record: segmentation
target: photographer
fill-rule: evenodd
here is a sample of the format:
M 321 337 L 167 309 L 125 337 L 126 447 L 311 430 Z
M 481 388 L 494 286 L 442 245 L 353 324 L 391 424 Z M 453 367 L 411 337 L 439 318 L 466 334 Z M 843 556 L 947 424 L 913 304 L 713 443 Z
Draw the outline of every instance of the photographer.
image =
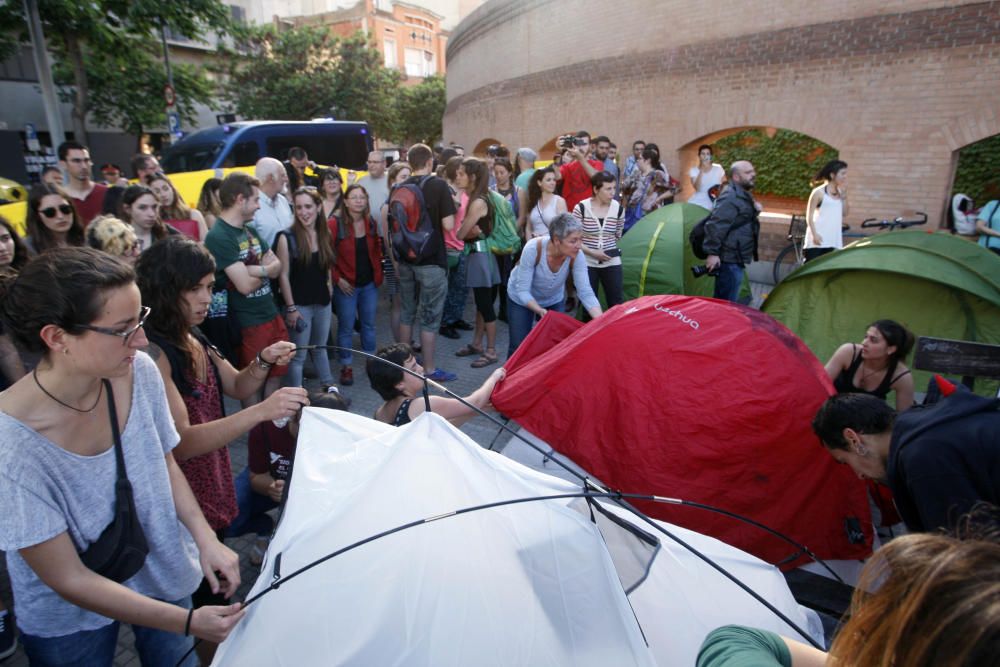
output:
M 559 138 L 559 146 L 561 150 L 565 149 L 565 157 L 561 165 L 556 165 L 556 177 L 561 183 L 561 194 L 566 202 L 567 210 L 573 210 L 578 203 L 592 194 L 591 177 L 605 167 L 601 161 L 586 158 L 590 152 L 590 134 L 585 131 L 579 131 L 575 136 L 565 135 Z
M 716 201 L 712 214 L 705 224 L 705 238 L 702 249 L 708 257 L 705 265 L 708 271 L 716 275 L 716 282 L 713 297 L 737 303 L 745 266 L 756 259 L 759 228 L 757 204 L 750 194 L 755 184 L 755 169 L 749 161 L 736 161 L 730 168 L 729 180 L 731 185 Z

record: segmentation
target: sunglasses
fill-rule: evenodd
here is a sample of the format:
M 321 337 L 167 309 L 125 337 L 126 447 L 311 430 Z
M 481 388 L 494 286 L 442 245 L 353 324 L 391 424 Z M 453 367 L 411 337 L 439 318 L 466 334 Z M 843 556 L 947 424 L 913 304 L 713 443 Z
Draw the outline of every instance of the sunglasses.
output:
M 116 331 L 108 328 L 90 325 L 77 325 L 78 328 L 96 332 L 103 334 L 122 338 L 124 347 L 128 345 L 129 341 L 132 337 L 144 324 L 151 312 L 151 308 L 147 306 L 143 306 L 140 312 L 138 321 L 135 326 L 122 331 Z
M 45 217 L 52 218 L 56 216 L 57 212 L 67 215 L 71 214 L 73 211 L 73 207 L 68 204 L 62 204 L 57 207 L 48 207 L 44 209 L 39 209 L 39 213 Z

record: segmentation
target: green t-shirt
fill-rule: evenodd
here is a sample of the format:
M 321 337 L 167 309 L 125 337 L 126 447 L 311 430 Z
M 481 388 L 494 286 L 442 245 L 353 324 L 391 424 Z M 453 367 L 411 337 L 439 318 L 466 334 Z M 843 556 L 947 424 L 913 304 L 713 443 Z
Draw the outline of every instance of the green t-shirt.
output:
M 224 286 L 228 287 L 229 306 L 234 312 L 241 327 L 246 328 L 266 323 L 275 318 L 278 314 L 269 278 L 263 278 L 261 286 L 256 290 L 245 296 L 232 285 L 225 273 L 226 268 L 240 261 L 249 266 L 260 265 L 262 256 L 270 249 L 267 243 L 260 238 L 252 224 L 248 223 L 240 230 L 219 219 L 206 236 L 204 243 L 215 259 L 217 271 L 215 276 L 216 286 Z
M 716 629 L 707 636 L 699 652 L 696 665 L 700 667 L 792 667 L 791 655 L 787 646 L 780 636 L 773 632 L 737 625 L 729 625 Z

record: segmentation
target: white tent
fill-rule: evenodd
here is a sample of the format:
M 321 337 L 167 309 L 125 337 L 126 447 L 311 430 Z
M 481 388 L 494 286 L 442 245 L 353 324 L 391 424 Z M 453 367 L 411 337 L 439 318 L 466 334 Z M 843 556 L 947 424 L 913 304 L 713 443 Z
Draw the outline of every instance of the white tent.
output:
M 581 486 L 543 474 L 481 448 L 439 416 L 427 413 L 403 428 L 394 428 L 357 415 L 310 408 L 303 415 L 289 499 L 250 599 L 272 584 L 276 567 L 283 578 L 316 559 L 392 528 L 433 516 L 442 518 L 376 539 L 335 557 L 286 582 L 249 606 L 246 617 L 220 647 L 213 665 L 581 665 L 691 665 L 704 634 L 721 624 L 740 623 L 768 628 L 796 638 L 797 633 L 739 588 L 667 538 L 654 547 L 628 530 L 633 524 L 656 539 L 663 536 L 608 501 L 599 503 L 610 515 L 624 518 L 623 529 L 578 498 L 524 502 L 451 516 L 452 511 L 493 502 L 579 492 Z M 729 570 L 821 642 L 819 619 L 796 604 L 777 569 L 713 539 L 666 524 L 661 524 Z

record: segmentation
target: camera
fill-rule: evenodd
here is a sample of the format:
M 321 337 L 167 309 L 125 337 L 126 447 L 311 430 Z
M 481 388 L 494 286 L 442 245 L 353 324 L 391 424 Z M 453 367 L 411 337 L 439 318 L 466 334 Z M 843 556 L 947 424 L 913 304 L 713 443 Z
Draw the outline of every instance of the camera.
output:
M 561 135 L 558 140 L 558 144 L 559 148 L 563 149 L 567 149 L 572 147 L 575 143 L 575 137 L 572 135 Z
M 710 270 L 706 265 L 699 265 L 697 266 L 692 266 L 691 271 L 694 277 L 698 278 L 702 277 L 706 275 L 716 275 L 717 271 Z

